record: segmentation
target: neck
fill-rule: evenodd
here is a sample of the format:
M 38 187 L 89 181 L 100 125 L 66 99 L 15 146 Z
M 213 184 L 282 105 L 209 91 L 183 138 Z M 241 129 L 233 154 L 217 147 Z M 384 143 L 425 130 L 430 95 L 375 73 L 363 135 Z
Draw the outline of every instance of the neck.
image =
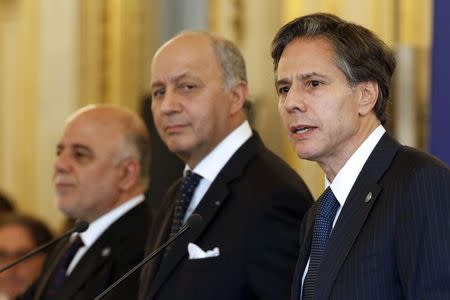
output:
M 342 168 L 347 162 L 350 158 L 370 135 L 380 124 L 379 120 L 373 114 L 373 118 L 368 118 L 367 122 L 364 122 L 362 126 L 360 126 L 357 132 L 346 144 L 344 149 L 338 155 L 329 157 L 317 162 L 324 172 L 328 180 L 332 182 L 336 176 Z

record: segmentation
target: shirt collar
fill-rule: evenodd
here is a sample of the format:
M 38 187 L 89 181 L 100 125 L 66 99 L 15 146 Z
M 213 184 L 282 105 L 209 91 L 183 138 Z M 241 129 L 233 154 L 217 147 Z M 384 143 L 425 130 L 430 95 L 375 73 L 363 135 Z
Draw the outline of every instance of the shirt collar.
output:
M 194 169 L 193 172 L 197 173 L 210 182 L 214 181 L 217 176 L 224 166 L 233 155 L 252 135 L 252 130 L 247 120 L 246 120 L 217 145 L 211 152 L 200 161 Z M 185 175 L 187 170 L 190 170 L 190 166 L 186 165 L 183 174 Z
M 385 132 L 385 128 L 380 124 L 366 139 L 352 155 L 335 177 L 331 184 L 325 176 L 325 185 L 327 188 L 329 185 L 342 208 L 345 203 L 345 201 L 353 186 L 358 176 L 367 160 L 375 147 Z
M 91 223 L 88 228 L 85 232 L 80 233 L 81 238 L 85 246 L 89 248 L 101 235 L 110 225 L 121 217 L 133 208 L 139 204 L 144 201 L 144 194 L 139 194 L 117 207 L 102 216 Z

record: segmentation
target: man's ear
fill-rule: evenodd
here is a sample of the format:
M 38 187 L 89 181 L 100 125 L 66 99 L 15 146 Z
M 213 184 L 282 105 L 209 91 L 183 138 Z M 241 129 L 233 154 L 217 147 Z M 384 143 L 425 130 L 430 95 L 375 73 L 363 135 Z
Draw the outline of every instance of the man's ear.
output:
M 247 82 L 243 81 L 241 81 L 232 88 L 231 93 L 232 101 L 230 110 L 230 114 L 233 115 L 237 113 L 242 111 L 244 104 L 248 97 L 248 87 Z
M 121 171 L 120 175 L 119 188 L 122 190 L 128 190 L 132 187 L 139 181 L 140 171 L 140 167 L 139 163 L 136 159 L 132 158 L 125 158 L 120 164 Z
M 378 87 L 378 83 L 374 81 L 370 81 L 366 82 L 358 83 L 358 87 L 361 91 L 361 96 L 359 102 L 359 107 L 358 109 L 359 115 L 363 116 L 366 115 L 371 112 L 374 108 L 376 104 L 378 97 L 379 91 Z

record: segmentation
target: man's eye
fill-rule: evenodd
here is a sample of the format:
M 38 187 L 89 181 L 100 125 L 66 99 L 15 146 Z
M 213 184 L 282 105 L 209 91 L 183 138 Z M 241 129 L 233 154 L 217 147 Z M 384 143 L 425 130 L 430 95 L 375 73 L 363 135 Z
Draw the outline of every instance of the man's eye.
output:
M 79 158 L 85 157 L 84 156 L 84 154 L 79 152 L 75 152 L 74 155 L 74 157 Z
M 184 84 L 181 84 L 180 88 L 183 90 L 188 91 L 193 89 L 196 88 L 196 85 L 192 84 L 187 84 L 188 83 Z
M 289 92 L 289 87 L 287 86 L 283 86 L 278 88 L 278 93 L 279 95 L 286 94 Z
M 312 80 L 308 82 L 308 86 L 315 87 L 317 87 L 321 85 L 321 82 L 317 80 Z
M 86 159 L 90 156 L 86 153 L 82 152 L 79 151 L 77 151 L 73 153 L 73 155 L 76 160 L 81 160 Z
M 165 89 L 161 89 L 163 88 L 155 90 L 152 93 L 152 95 L 154 98 L 159 97 L 164 95 L 165 91 Z

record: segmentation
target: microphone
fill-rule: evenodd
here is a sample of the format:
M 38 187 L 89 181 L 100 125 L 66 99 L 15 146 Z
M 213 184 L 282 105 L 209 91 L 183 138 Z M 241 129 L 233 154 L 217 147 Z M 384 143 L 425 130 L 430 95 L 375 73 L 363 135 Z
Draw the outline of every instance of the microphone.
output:
M 62 239 L 70 235 L 75 232 L 79 233 L 83 232 L 87 230 L 90 224 L 84 221 L 78 221 L 72 229 L 66 232 L 62 235 L 61 236 L 46 243 L 28 253 L 16 260 L 0 268 L 0 273 L 3 272 L 26 259 L 46 249 Z
M 98 300 L 101 299 L 120 283 L 152 259 L 173 242 L 188 229 L 197 230 L 203 221 L 203 218 L 198 214 L 192 214 L 188 219 L 181 229 L 174 235 L 158 248 L 147 256 L 139 263 L 131 269 L 125 274 L 116 281 L 95 298 L 94 300 Z

